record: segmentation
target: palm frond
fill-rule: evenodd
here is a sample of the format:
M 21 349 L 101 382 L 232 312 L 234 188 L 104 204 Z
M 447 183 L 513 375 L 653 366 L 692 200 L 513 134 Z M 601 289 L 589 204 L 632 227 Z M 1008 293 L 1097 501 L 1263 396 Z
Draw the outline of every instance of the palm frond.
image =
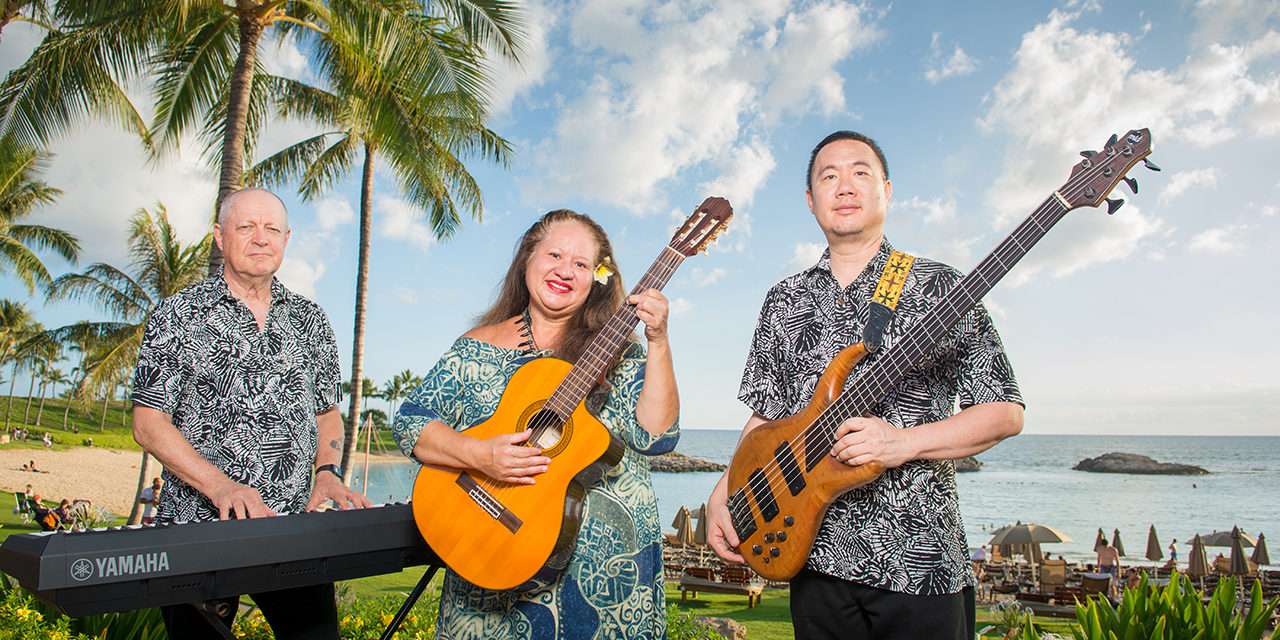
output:
M 245 183 L 251 186 L 274 187 L 283 185 L 305 173 L 307 169 L 327 147 L 327 139 L 335 133 L 322 133 L 291 145 L 270 156 L 248 170 L 245 175 Z
M 158 75 L 155 87 L 157 113 L 151 129 L 159 135 L 157 142 L 162 149 L 171 147 L 221 100 L 236 59 L 238 43 L 238 29 L 235 15 L 229 11 L 201 12 L 202 20 L 188 33 L 181 34 L 157 57 Z
M 94 263 L 83 273 L 64 274 L 51 282 L 47 288 L 47 295 L 50 300 L 72 300 L 94 303 L 113 317 L 126 321 L 135 321 L 145 315 L 156 302 L 142 285 L 127 273 L 107 263 Z
M 299 194 L 306 200 L 311 200 L 317 197 L 339 180 L 351 167 L 355 160 L 360 147 L 359 140 L 351 136 L 343 136 L 340 140 L 323 151 L 307 168 L 300 181 Z
M 8 227 L 8 235 L 28 246 L 42 250 L 51 250 L 69 262 L 74 263 L 78 259 L 80 248 L 79 240 L 69 232 L 59 229 L 38 225 L 12 225 Z
M 40 258 L 26 246 L 17 240 L 6 235 L 0 235 L 0 272 L 7 267 L 12 268 L 14 273 L 23 283 L 29 292 L 33 293 L 38 285 L 42 286 L 50 282 L 50 275 Z

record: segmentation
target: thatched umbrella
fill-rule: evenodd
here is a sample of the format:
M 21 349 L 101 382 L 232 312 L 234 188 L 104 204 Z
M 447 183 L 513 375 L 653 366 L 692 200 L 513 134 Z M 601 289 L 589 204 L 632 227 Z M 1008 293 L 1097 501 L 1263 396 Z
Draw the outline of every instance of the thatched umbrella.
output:
M 1192 546 L 1187 569 L 1187 575 L 1193 577 L 1203 577 L 1209 573 L 1208 563 L 1206 557 L 1205 546 L 1200 535 L 1196 534 L 1191 543 Z
M 1266 545 L 1264 534 L 1258 534 L 1257 542 L 1251 560 L 1259 566 L 1271 564 Z
M 703 503 L 694 514 L 696 521 L 696 526 L 693 536 L 693 543 L 699 545 L 708 545 L 707 505 Z
M 1112 546 L 1116 549 L 1118 556 L 1126 556 L 1125 552 L 1118 528 L 1113 530 Z
M 671 525 L 674 530 L 679 531 L 684 524 L 690 517 L 690 510 L 685 506 L 681 506 L 676 513 L 676 514 Z
M 1237 526 L 1232 532 L 1233 542 L 1231 547 L 1230 570 L 1231 575 L 1241 576 L 1250 575 L 1250 570 L 1242 542 L 1241 534 Z
M 1093 549 L 1096 552 L 1102 548 L 1107 547 L 1107 540 L 1102 528 L 1099 528 Z
M 1156 562 L 1163 558 L 1162 548 L 1158 540 L 1154 523 L 1150 526 L 1146 549 L 1145 558 L 1150 561 Z
M 675 518 L 672 523 L 676 530 L 675 541 L 676 544 L 683 547 L 690 547 L 694 542 L 694 531 L 692 518 L 687 507 L 682 506 L 678 511 Z
M 1233 532 L 1239 528 L 1233 526 L 1233 530 L 1217 531 L 1202 536 L 1202 542 L 1207 547 L 1231 547 L 1234 541 Z M 1251 548 L 1256 546 L 1256 539 L 1243 531 L 1239 532 L 1242 545 L 1246 548 Z

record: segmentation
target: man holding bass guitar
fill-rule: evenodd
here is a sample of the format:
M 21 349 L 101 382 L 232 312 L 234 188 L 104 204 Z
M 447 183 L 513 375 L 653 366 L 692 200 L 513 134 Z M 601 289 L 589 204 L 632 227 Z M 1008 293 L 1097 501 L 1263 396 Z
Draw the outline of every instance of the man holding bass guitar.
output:
M 928 355 L 877 403 L 870 415 L 841 422 L 828 455 L 851 467 L 876 463 L 886 470 L 876 479 L 831 502 L 804 567 L 791 581 L 791 609 L 796 638 L 972 638 L 974 627 L 973 577 L 960 513 L 952 459 L 976 454 L 1021 431 L 1023 420 L 1022 398 L 998 335 L 985 309 L 979 304 Z M 829 245 L 816 265 L 773 286 L 765 300 L 747 360 L 739 397 L 754 411 L 744 427 L 744 435 L 764 423 L 797 414 L 811 402 L 826 367 L 844 347 L 861 342 L 879 343 L 879 348 L 855 368 L 845 387 L 856 384 L 857 375 L 894 343 L 962 278 L 948 265 L 896 252 L 883 233 L 892 187 L 883 153 L 872 139 L 851 131 L 837 131 L 820 142 L 812 151 L 807 174 L 806 200 Z M 708 542 L 724 560 L 742 562 L 742 553 L 759 553 L 761 549 L 738 550 L 739 537 L 727 506 L 727 473 L 710 495 Z M 892 303 L 872 314 L 873 295 L 889 281 L 894 265 L 905 265 L 905 282 Z

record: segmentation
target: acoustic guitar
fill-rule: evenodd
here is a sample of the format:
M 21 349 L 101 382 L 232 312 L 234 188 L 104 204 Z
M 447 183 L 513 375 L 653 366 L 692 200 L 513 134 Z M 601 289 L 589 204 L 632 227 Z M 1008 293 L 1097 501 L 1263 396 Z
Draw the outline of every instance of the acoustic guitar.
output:
M 789 580 L 804 567 L 828 507 L 839 495 L 875 480 L 885 470 L 877 462 L 851 467 L 829 456 L 838 426 L 851 417 L 863 416 L 936 346 L 937 342 L 1068 212 L 1078 207 L 1096 207 L 1106 200 L 1111 214 L 1124 202 L 1106 198 L 1122 179 L 1136 195 L 1137 181 L 1124 175 L 1140 160 L 1153 170 L 1160 170 L 1146 159 L 1152 149 L 1149 129 L 1129 131 L 1123 138 L 1112 135 L 1101 152 L 1083 151 L 1084 160 L 1074 166 L 1070 177 L 975 268 L 902 336 L 893 347 L 877 355 L 854 379 L 845 384 L 850 372 L 869 352 L 861 342 L 844 348 L 823 371 L 810 404 L 794 415 L 757 426 L 743 437 L 728 468 L 728 510 L 740 542 L 739 551 L 755 571 L 771 580 Z
M 574 364 L 552 357 L 534 359 L 519 368 L 508 383 L 492 417 L 460 433 L 480 440 L 530 430 L 527 445 L 540 447 L 551 460 L 546 472 L 536 476 L 536 485 L 520 485 L 498 481 L 471 470 L 424 465 L 416 477 L 411 500 L 415 522 L 425 541 L 455 573 L 473 584 L 493 591 L 520 587 L 545 569 L 561 571 L 571 558 L 580 523 L 585 492 L 623 458 L 623 443 L 584 407 L 584 401 L 624 347 L 638 322 L 633 305 L 624 304 L 605 324 Z M 704 250 L 732 219 L 732 208 L 726 199 L 714 197 L 706 199 L 683 224 L 634 288 L 633 295 L 648 289 L 662 289 L 685 258 Z

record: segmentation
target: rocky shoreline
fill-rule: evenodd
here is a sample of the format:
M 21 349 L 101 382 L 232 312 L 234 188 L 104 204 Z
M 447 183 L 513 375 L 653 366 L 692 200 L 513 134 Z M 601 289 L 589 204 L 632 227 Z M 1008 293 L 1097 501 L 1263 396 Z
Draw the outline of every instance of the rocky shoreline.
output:
M 953 460 L 956 472 L 976 472 L 980 470 L 983 465 L 984 464 L 973 456 L 969 456 Z
M 1110 452 L 1094 458 L 1088 458 L 1077 463 L 1072 469 L 1082 471 L 1100 473 L 1146 474 L 1153 475 L 1206 475 L 1210 473 L 1205 469 L 1194 465 L 1160 462 L 1146 456 L 1130 453 Z
M 690 472 L 717 472 L 726 470 L 727 465 L 700 458 L 688 456 L 675 452 L 664 454 L 650 458 L 651 470 L 655 472 L 679 473 Z

